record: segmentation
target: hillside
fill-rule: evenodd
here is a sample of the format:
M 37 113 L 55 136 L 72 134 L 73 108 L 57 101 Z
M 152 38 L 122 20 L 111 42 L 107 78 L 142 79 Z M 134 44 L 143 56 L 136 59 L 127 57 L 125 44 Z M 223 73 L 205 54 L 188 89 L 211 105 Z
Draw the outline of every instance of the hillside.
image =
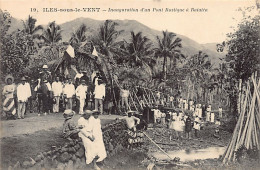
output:
M 211 60 L 215 67 L 220 63 L 219 57 L 220 58 L 221 58 L 226 54 L 216 52 L 216 43 L 202 44 L 200 44 L 193 40 L 183 35 L 177 34 L 178 37 L 182 39 L 182 44 L 183 48 L 181 49 L 183 54 L 186 56 L 190 56 L 196 54 L 200 50 L 208 54 Z M 117 40 L 120 41 L 120 40 L 124 40 L 128 41 L 130 37 L 130 32 L 133 31 L 136 33 L 140 31 L 152 41 L 155 46 L 156 46 L 157 42 L 156 41 L 156 36 L 162 36 L 162 32 L 157 30 L 152 29 L 145 25 L 135 20 L 113 20 L 119 24 L 117 28 L 117 30 L 123 30 L 123 31 Z M 71 36 L 72 32 L 76 31 L 79 26 L 84 23 L 88 27 L 87 34 L 88 36 L 92 36 L 96 34 L 99 27 L 104 21 L 100 20 L 96 20 L 88 18 L 84 18 L 83 17 L 70 21 L 69 21 L 60 25 L 63 31 L 62 32 L 63 41 L 69 41 L 69 40 Z M 13 19 L 12 20 L 12 24 L 9 32 L 11 32 L 20 28 L 21 30 L 23 24 L 21 20 Z M 171 31 L 175 32 L 173 30 L 169 30 L 167 31 Z

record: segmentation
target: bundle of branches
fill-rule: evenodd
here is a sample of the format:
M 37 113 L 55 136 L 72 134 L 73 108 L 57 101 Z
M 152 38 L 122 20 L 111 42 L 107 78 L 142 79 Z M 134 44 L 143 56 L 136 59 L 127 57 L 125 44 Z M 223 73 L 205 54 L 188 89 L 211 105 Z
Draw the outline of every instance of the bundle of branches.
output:
M 259 140 L 260 136 L 260 86 L 260 80 L 256 78 L 256 74 L 255 73 L 246 84 L 246 88 L 241 88 L 242 86 L 240 85 L 241 95 L 239 95 L 239 100 L 238 104 L 239 112 L 239 117 L 230 142 L 223 156 L 223 163 L 225 163 L 236 160 L 236 156 L 237 152 L 241 146 L 245 146 L 245 148 L 249 150 L 252 149 L 257 148 L 255 149 L 260 150 L 260 144 Z

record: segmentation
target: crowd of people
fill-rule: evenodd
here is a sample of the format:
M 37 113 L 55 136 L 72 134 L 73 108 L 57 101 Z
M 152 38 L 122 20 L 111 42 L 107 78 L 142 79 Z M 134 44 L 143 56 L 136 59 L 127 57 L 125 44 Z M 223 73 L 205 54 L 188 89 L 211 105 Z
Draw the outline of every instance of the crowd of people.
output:
M 5 79 L 6 84 L 3 89 L 3 110 L 5 115 L 7 119 L 23 119 L 26 112 L 32 112 L 33 108 L 37 107 L 38 116 L 42 115 L 40 114 L 46 115 L 50 113 L 58 113 L 63 111 L 66 109 L 70 109 L 75 111 L 80 114 L 83 114 L 83 110 L 87 108 L 89 102 L 91 102 L 91 108 L 94 103 L 94 109 L 99 110 L 102 115 L 103 113 L 103 104 L 106 93 L 106 86 L 104 81 L 97 71 L 93 77 L 92 75 L 92 81 L 90 82 L 88 77 L 85 72 L 79 76 L 73 78 L 69 75 L 61 81 L 61 77 L 57 75 L 52 78 L 52 76 L 48 69 L 47 65 L 44 65 L 41 72 L 39 73 L 40 77 L 36 80 L 31 80 L 27 77 L 22 77 L 17 84 L 14 83 L 14 79 L 11 75 L 7 75 Z
M 216 128 L 214 136 L 215 136 L 220 139 L 219 132 L 219 127 L 221 124 L 221 118 L 223 118 L 223 111 L 221 107 L 219 107 L 217 112 L 213 112 L 212 110 L 212 106 L 209 104 L 208 106 L 199 104 L 199 103 L 195 104 L 195 102 L 191 100 L 188 101 L 179 97 L 177 100 L 177 107 L 174 108 L 176 109 L 169 110 L 159 109 L 157 105 L 152 109 L 154 117 L 154 123 L 167 124 L 168 128 L 174 130 L 175 134 L 174 137 L 178 140 L 181 136 L 185 136 L 182 134 L 185 133 L 186 134 L 186 138 L 191 138 L 191 133 L 193 129 L 195 138 L 199 137 L 199 132 L 203 127 L 205 123 L 209 123 L 214 124 Z

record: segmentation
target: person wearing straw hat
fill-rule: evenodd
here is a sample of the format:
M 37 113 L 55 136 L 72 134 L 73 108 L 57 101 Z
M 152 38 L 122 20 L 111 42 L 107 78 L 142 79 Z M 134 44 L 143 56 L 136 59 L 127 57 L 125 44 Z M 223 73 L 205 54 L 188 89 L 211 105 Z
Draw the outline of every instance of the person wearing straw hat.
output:
M 80 130 L 81 129 L 77 127 L 74 122 L 73 119 L 72 119 L 75 113 L 75 112 L 69 109 L 68 109 L 64 111 L 63 115 L 65 119 L 64 123 L 63 124 L 63 137 L 70 140 L 71 139 L 76 139 L 78 138 L 78 134 Z
M 14 83 L 14 79 L 13 76 L 9 75 L 7 75 L 5 79 L 5 81 L 6 85 L 4 86 L 3 91 L 2 93 L 4 97 L 3 106 L 3 110 L 6 114 L 6 118 L 9 119 L 15 119 L 16 110 L 15 105 L 14 97 L 15 89 L 16 87 Z
M 78 134 L 80 138 L 81 138 L 85 149 L 85 153 L 86 163 L 87 165 L 93 162 L 94 166 L 96 166 L 95 160 L 94 160 L 96 156 L 95 147 L 94 141 L 95 139 L 93 135 L 93 119 L 94 119 L 92 115 L 93 112 L 90 110 L 85 110 L 83 115 L 79 118 L 78 122 L 78 126 L 81 127 L 80 131 Z
M 86 85 L 86 81 L 83 79 L 82 78 L 81 83 L 76 89 L 76 96 L 79 102 L 79 114 L 83 114 L 83 109 L 85 105 L 85 101 L 87 92 L 88 90 L 88 86 Z
M 17 88 L 17 92 L 18 108 L 18 119 L 24 119 L 24 115 L 26 107 L 26 103 L 29 97 L 28 93 L 29 94 L 31 94 L 31 89 L 29 88 L 28 87 L 25 83 L 26 81 L 25 77 L 22 77 L 21 80 L 21 84 L 19 84 Z
M 95 137 L 94 143 L 96 147 L 95 146 L 96 155 L 98 156 L 98 160 L 97 158 L 96 162 L 100 162 L 104 160 L 107 156 L 107 155 L 103 139 L 103 135 L 101 127 L 101 122 L 99 118 L 98 118 L 100 114 L 100 112 L 96 110 L 93 110 L 92 115 L 94 117 L 93 122 L 94 126 L 93 127 L 93 133 L 94 139 Z
M 51 74 L 50 70 L 49 72 L 48 70 L 48 66 L 45 64 L 44 66 L 43 64 L 42 71 L 39 73 L 40 75 L 41 80 L 47 79 L 49 81 L 52 79 Z

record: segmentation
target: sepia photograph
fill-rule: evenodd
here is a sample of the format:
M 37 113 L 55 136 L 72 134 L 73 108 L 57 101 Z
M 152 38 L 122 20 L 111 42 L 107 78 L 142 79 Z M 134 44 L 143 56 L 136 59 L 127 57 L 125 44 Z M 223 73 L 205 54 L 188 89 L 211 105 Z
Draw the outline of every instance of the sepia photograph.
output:
M 136 170 L 173 170 L 177 169 L 222 170 L 236 169 L 243 170 L 259 170 L 260 164 L 260 0 L 98 0 L 0 0 L 0 87 L 1 91 L 0 114 L 0 170 L 7 170 Z

